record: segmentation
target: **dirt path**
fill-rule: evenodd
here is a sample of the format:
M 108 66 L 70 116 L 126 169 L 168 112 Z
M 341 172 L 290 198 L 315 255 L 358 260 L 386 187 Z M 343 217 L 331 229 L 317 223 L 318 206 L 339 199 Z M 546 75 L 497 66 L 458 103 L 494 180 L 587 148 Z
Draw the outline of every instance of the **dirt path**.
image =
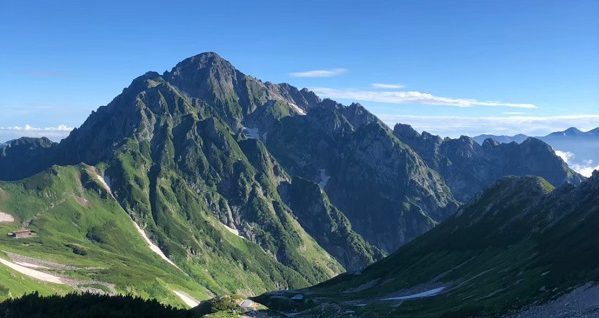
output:
M 35 269 L 41 269 L 58 270 L 60 271 L 65 270 L 78 270 L 81 268 L 74 266 L 61 264 L 49 261 L 31 257 L 21 255 L 14 253 L 8 251 L 2 250 L 9 258 L 11 262 L 15 263 L 22 266 Z
M 60 277 L 46 273 L 33 269 L 14 263 L 4 259 L 0 258 L 0 262 L 6 266 L 20 273 L 38 280 L 58 284 L 65 284 Z
M 191 308 L 193 308 L 197 306 L 200 302 L 192 297 L 186 293 L 181 291 L 175 290 L 173 290 L 173 293 L 179 297 L 185 304 Z
M 22 266 L 29 268 L 36 269 L 49 269 L 48 267 L 40 265 L 30 263 L 26 262 L 24 262 L 16 261 L 15 263 Z
M 23 274 L 40 280 L 49 281 L 43 278 L 53 277 L 51 282 L 59 280 L 61 284 L 67 285 L 79 291 L 100 294 L 106 294 L 113 295 L 117 293 L 115 285 L 110 283 L 91 279 L 90 280 L 74 279 L 63 275 L 67 272 L 94 270 L 98 268 L 87 267 L 87 268 L 56 263 L 49 261 L 21 255 L 5 251 L 2 251 L 10 258 L 1 263 Z M 56 276 L 47 272 L 57 272 Z M 103 288 L 97 288 L 97 284 L 105 287 Z M 0 262 L 3 260 L 0 257 Z

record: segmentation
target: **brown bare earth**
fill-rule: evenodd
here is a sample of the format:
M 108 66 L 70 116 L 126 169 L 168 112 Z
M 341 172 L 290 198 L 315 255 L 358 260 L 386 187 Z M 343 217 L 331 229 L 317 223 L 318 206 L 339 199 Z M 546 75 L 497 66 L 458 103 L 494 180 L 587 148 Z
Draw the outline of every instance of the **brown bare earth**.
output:
M 73 194 L 73 197 L 77 203 L 83 207 L 88 207 L 89 205 L 89 201 L 84 197 Z

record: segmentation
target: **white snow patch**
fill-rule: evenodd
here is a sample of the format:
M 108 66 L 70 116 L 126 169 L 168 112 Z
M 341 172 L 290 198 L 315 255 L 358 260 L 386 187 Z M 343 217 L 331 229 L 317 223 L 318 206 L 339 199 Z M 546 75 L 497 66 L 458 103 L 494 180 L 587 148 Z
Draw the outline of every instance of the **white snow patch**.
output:
M 134 221 L 133 222 L 133 223 L 136 229 L 142 237 L 152 251 L 161 258 L 166 261 L 170 264 L 180 269 L 180 268 L 165 255 L 159 247 L 152 242 L 146 234 L 144 230 Z
M 6 266 L 20 273 L 33 278 L 43 281 L 58 284 L 65 284 L 60 277 L 56 276 L 46 273 L 33 269 L 14 263 L 4 259 L 0 258 L 0 262 Z
M 103 177 L 102 175 L 103 182 L 104 180 L 104 184 L 111 192 L 111 186 L 112 188 L 110 177 L 106 175 L 104 175 Z
M 99 173 L 94 173 L 94 175 L 96 179 L 100 184 L 108 193 L 112 195 L 112 193 L 111 188 L 109 184 L 110 180 L 108 177 L 104 177 L 98 174 Z
M 242 132 L 247 138 L 256 139 L 260 139 L 260 135 L 259 130 L 258 128 L 252 128 L 244 127 L 242 128 Z
M 248 310 L 254 310 L 257 306 L 257 304 L 253 301 L 249 299 L 244 299 L 239 305 L 240 307 L 245 309 Z
M 10 214 L 3 212 L 0 211 L 0 223 L 10 223 L 14 222 L 14 218 Z
M 291 103 L 289 103 L 289 106 L 296 112 L 300 115 L 306 115 L 306 114 L 305 110 L 304 110 L 295 104 Z
M 326 170 L 324 169 L 320 169 L 320 180 L 318 184 L 321 188 L 324 188 L 327 184 L 330 178 L 330 176 L 326 174 Z
M 235 235 L 239 237 L 243 238 L 245 237 L 241 236 L 239 231 L 238 230 L 221 223 L 228 231 Z
M 405 300 L 419 298 L 430 297 L 438 295 L 439 293 L 443 291 L 446 287 L 441 287 L 437 288 L 418 293 L 409 295 L 394 297 L 380 299 L 383 300 Z
M 175 290 L 173 290 L 173 294 L 174 292 L 185 304 L 191 308 L 193 308 L 197 306 L 200 302 L 187 294 L 181 291 Z
M 36 269 L 49 269 L 48 267 L 40 265 L 30 263 L 21 261 L 15 261 L 16 264 L 26 267 Z

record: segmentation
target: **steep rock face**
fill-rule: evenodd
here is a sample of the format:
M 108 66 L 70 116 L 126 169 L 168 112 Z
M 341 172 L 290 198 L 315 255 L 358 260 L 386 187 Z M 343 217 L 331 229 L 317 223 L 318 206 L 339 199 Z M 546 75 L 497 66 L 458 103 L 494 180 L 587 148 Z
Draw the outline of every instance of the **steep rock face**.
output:
M 296 177 L 291 184 L 285 184 L 286 188 L 282 191 L 287 194 L 290 206 L 302 226 L 309 233 L 333 256 L 343 264 L 348 271 L 356 271 L 362 269 L 364 264 L 369 264 L 383 257 L 385 253 L 366 242 L 360 235 L 354 232 L 348 219 L 339 209 L 332 205 L 327 197 L 318 185 L 308 180 Z
M 218 117 L 210 115 L 212 105 L 191 101 L 170 84 L 155 78 L 146 80 L 147 87 L 132 97 L 122 96 L 105 111 L 132 112 L 116 123 L 99 117 L 99 122 L 92 118 L 80 129 L 71 135 L 81 138 L 91 138 L 87 144 L 99 149 L 108 145 L 101 139 L 92 136 L 113 135 L 113 151 L 103 160 L 108 162 L 106 173 L 110 178 L 114 193 L 127 212 L 147 225 L 166 251 L 181 259 L 191 259 L 194 266 L 203 264 L 202 254 L 216 252 L 204 246 L 205 236 L 212 237 L 212 233 L 204 233 L 196 226 L 204 220 L 196 211 L 209 212 L 225 225 L 236 230 L 269 253 L 279 262 L 299 273 L 306 281 L 316 282 L 342 270 L 341 266 L 326 253 L 299 225 L 276 191 L 276 181 L 259 165 L 266 166 L 271 162 L 258 162 L 253 165 L 243 151 L 230 127 Z M 255 264 L 253 270 L 262 273 L 266 264 Z M 93 152 L 82 151 L 83 160 L 90 160 Z M 253 266 L 243 259 L 243 268 Z M 292 275 L 290 284 L 296 284 Z M 215 253 L 231 253 L 226 250 Z M 121 134 L 126 137 L 120 141 Z
M 354 229 L 372 244 L 387 251 L 391 251 L 429 229 L 455 211 L 457 205 L 441 178 L 425 164 L 415 152 L 395 138 L 389 129 L 375 117 L 357 103 L 346 107 L 329 100 L 323 100 L 305 116 L 287 117 L 269 133 L 265 142 L 271 151 L 288 170 L 321 185 L 331 200 L 350 220 Z
M 399 139 L 412 147 L 425 161 L 432 168 L 440 173 L 456 198 L 465 202 L 477 193 L 503 176 L 512 175 L 534 175 L 543 177 L 556 186 L 566 183 L 578 184 L 583 178 L 567 166 L 553 151 L 550 146 L 535 138 L 529 138 L 520 144 L 514 143 L 502 144 L 489 140 L 480 145 L 471 138 L 464 136 L 457 139 L 447 138 L 443 139 L 425 132 L 421 134 L 417 132 L 408 125 L 398 124 L 394 127 L 394 133 Z
M 368 267 L 359 274 L 345 274 L 306 290 L 273 293 L 259 297 L 258 301 L 285 312 L 300 310 L 299 316 L 309 317 L 325 313 L 331 316 L 340 315 L 350 309 L 357 318 L 363 314 L 375 315 L 441 317 L 496 316 L 521 310 L 532 304 L 542 304 L 577 287 L 595 283 L 599 277 L 599 248 L 596 231 L 599 221 L 599 171 L 576 187 L 566 183 L 557 189 L 540 177 L 504 177 L 481 193 L 442 224 L 399 249 L 396 253 Z M 292 299 L 298 293 L 304 297 L 300 300 Z

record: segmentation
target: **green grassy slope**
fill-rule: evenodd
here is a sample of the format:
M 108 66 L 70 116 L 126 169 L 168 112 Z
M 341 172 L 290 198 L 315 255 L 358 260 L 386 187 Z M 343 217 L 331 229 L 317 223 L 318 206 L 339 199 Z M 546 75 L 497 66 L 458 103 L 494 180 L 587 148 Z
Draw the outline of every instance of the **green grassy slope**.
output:
M 224 123 L 215 117 L 204 117 L 202 108 L 194 108 L 176 91 L 163 82 L 139 94 L 136 106 L 140 119 L 140 133 L 123 140 L 106 165 L 105 172 L 110 178 L 116 197 L 127 212 L 146 226 L 152 236 L 166 253 L 188 268 L 190 274 L 210 282 L 210 289 L 219 294 L 230 292 L 245 294 L 254 294 L 268 289 L 306 285 L 324 280 L 343 270 L 342 266 L 314 241 L 297 222 L 276 191 L 279 176 L 268 176 L 269 172 L 255 167 L 273 165 L 269 162 L 252 164 L 240 146 L 236 137 Z M 218 222 L 238 229 L 249 239 L 241 239 L 229 233 Z M 103 130 L 112 129 L 106 122 L 95 123 Z M 151 131 L 151 139 L 143 135 L 145 128 Z M 133 105 L 117 105 L 124 108 Z M 156 109 L 157 104 L 165 107 Z
M 171 227 L 182 226 L 182 232 L 178 234 L 170 227 L 172 241 L 190 239 L 185 250 L 166 249 L 176 244 L 164 244 L 160 247 L 177 263 L 180 269 L 168 263 L 152 252 L 134 226 L 133 221 L 99 179 L 100 170 L 86 165 L 64 167 L 56 166 L 22 181 L 0 182 L 0 211 L 15 217 L 14 223 L 0 223 L 0 258 L 14 263 L 21 261 L 49 267 L 41 270 L 62 278 L 69 283 L 62 285 L 45 282 L 29 277 L 0 264 L 0 299 L 18 296 L 35 290 L 45 295 L 76 290 L 82 291 L 91 290 L 112 294 L 116 293 L 136 295 L 145 298 L 155 298 L 167 304 L 184 305 L 173 291 L 181 291 L 199 300 L 210 298 L 214 294 L 239 293 L 251 295 L 255 293 L 288 286 L 305 286 L 309 283 L 297 272 L 281 264 L 256 244 L 232 233 L 212 214 L 203 211 L 203 206 L 189 194 L 190 190 L 182 186 L 177 192 L 174 204 L 186 199 L 188 209 L 185 216 L 175 215 L 168 223 Z M 15 239 L 3 234 L 24 228 L 34 231 L 34 237 Z M 151 230 L 145 230 L 154 239 Z
M 364 317 L 390 315 L 406 317 L 448 317 L 493 316 L 516 310 L 534 302 L 542 302 L 583 284 L 599 280 L 599 248 L 596 231 L 599 224 L 599 172 L 578 187 L 565 186 L 555 190 L 546 180 L 533 177 L 509 177 L 501 180 L 441 225 L 406 245 L 387 258 L 365 269 L 362 273 L 341 275 L 329 281 L 308 289 L 293 292 L 268 294 L 258 298 L 265 305 L 285 311 L 304 311 L 305 316 L 326 312 L 332 315 L 350 311 L 352 315 Z M 411 295 L 441 287 L 445 288 L 438 296 L 401 301 L 383 300 L 387 298 Z M 290 299 L 300 293 L 301 299 Z
M 174 261 L 193 282 L 206 289 L 205 294 L 228 294 L 253 295 L 274 289 L 304 287 L 327 279 L 343 271 L 343 267 L 304 230 L 278 193 L 278 185 L 290 178 L 262 146 L 244 150 L 239 145 L 248 141 L 237 135 L 221 120 L 213 116 L 213 107 L 189 99 L 159 77 L 151 79 L 145 76 L 138 79 L 108 106 L 100 108 L 52 154 L 59 163 L 75 165 L 81 160 L 96 165 L 98 171 L 86 178 L 105 178 L 111 189 L 98 189 L 102 202 L 135 220 L 168 257 Z M 68 193 L 78 193 L 75 182 L 65 181 L 46 172 L 21 181 L 5 183 L 8 196 L 19 199 L 5 202 L 6 210 L 26 221 L 39 211 L 50 211 L 60 204 L 60 215 L 54 219 L 49 215 L 52 225 L 70 232 L 48 231 L 49 226 L 40 228 L 40 235 L 47 238 L 43 245 L 53 244 L 52 249 L 68 243 L 71 249 L 83 244 L 81 240 L 115 243 L 128 237 L 121 235 L 123 230 L 103 219 L 96 221 L 75 198 L 68 200 Z M 127 250 L 115 250 L 119 244 L 111 244 L 114 254 L 128 254 Z M 24 201 L 33 206 L 17 206 L 17 201 Z M 230 233 L 234 227 L 243 237 Z M 72 231 L 83 237 L 75 241 Z M 40 183 L 23 189 L 22 184 L 31 184 Z M 77 227 L 86 227 L 85 233 Z M 131 273 L 132 280 L 138 273 Z M 19 252 L 23 247 L 14 247 Z
M 173 290 L 183 291 L 198 299 L 206 299 L 210 294 L 203 286 L 189 279 L 185 273 L 166 262 L 152 252 L 134 227 L 131 219 L 114 199 L 96 179 L 92 167 L 81 165 L 72 167 L 62 167 L 56 166 L 25 180 L 13 182 L 0 182 L 0 210 L 13 216 L 16 222 L 0 224 L 0 258 L 15 262 L 21 260 L 19 256 L 33 258 L 24 260 L 31 263 L 38 261 L 58 264 L 45 271 L 68 280 L 68 284 L 63 285 L 41 282 L 0 264 L 0 273 L 5 279 L 0 280 L 0 298 L 14 297 L 27 292 L 37 291 L 46 294 L 93 288 L 109 293 L 128 293 L 148 298 L 157 298 L 166 303 L 182 306 L 181 300 L 174 295 Z M 25 227 L 35 232 L 34 237 L 19 239 L 10 238 L 4 234 Z

